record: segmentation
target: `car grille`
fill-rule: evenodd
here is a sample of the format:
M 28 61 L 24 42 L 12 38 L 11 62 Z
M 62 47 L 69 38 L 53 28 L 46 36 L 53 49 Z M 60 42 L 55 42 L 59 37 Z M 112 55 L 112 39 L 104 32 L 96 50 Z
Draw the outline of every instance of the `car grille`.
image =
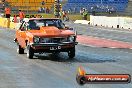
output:
M 41 38 L 40 41 L 40 43 L 57 43 L 68 42 L 68 38 Z

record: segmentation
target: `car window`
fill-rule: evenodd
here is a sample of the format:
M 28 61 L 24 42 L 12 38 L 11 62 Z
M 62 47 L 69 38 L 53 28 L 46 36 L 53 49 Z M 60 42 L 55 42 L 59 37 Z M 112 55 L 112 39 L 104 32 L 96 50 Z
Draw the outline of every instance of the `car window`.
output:
M 40 26 L 44 25 L 41 23 L 39 23 L 35 20 L 30 20 L 28 23 L 28 29 L 31 30 L 38 30 Z
M 56 19 L 54 20 L 46 20 L 45 23 L 46 21 L 46 26 L 54 26 L 60 29 L 64 29 L 65 26 L 64 25 L 61 20 Z
M 56 20 L 55 23 L 57 27 L 61 29 L 65 28 L 65 26 L 61 20 Z
M 54 21 L 50 20 L 52 21 L 48 20 L 50 21 L 46 21 L 46 26 L 57 26 Z
M 44 25 L 44 23 L 40 22 L 39 21 L 36 25 L 39 27 L 45 26 Z
M 34 29 L 38 29 L 39 27 L 46 26 L 54 26 L 58 28 L 59 29 L 64 29 L 65 27 L 63 23 L 60 19 L 34 19 L 36 20 L 31 20 L 28 22 L 29 26 L 29 29 L 34 30 Z

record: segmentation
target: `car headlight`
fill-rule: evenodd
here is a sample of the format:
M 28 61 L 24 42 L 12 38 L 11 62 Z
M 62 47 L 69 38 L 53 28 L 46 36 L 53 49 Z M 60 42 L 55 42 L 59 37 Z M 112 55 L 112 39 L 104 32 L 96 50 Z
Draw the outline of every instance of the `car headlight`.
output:
M 34 37 L 34 43 L 39 43 L 40 42 L 40 38 L 38 37 Z
M 70 42 L 74 42 L 75 40 L 75 36 L 70 36 L 69 39 Z

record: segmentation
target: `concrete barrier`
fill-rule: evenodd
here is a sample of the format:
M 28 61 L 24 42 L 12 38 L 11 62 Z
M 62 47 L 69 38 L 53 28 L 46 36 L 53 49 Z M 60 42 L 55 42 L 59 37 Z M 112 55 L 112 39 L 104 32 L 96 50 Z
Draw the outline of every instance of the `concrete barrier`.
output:
M 126 18 L 128 17 L 124 18 L 124 23 L 123 27 L 126 29 L 126 28 L 131 29 L 132 29 L 132 18 Z
M 77 20 L 73 23 L 85 24 L 90 24 L 90 21 L 84 20 Z
M 0 17 L 0 26 L 2 27 L 6 27 L 7 29 L 8 24 L 8 20 L 5 18 Z
M 16 27 L 17 23 L 11 22 L 10 23 L 10 29 L 16 29 Z
M 21 23 L 14 23 L 13 21 L 13 17 L 10 18 L 10 26 L 8 28 L 9 23 L 8 25 L 8 20 L 9 19 L 5 18 L 0 17 L 0 27 L 13 29 L 18 29 L 19 28 Z
M 96 26 L 101 26 L 115 28 L 121 28 L 128 29 L 132 29 L 132 18 L 124 17 L 114 17 L 100 16 L 94 16 L 90 15 L 90 24 Z
M 96 26 L 101 26 L 115 28 L 121 28 L 128 29 L 132 29 L 132 18 L 126 17 L 114 17 L 100 16 L 94 16 L 90 15 L 90 21 L 84 20 L 77 20 L 73 23 L 88 24 Z M 10 20 L 10 27 L 8 28 L 14 29 L 18 29 L 19 28 L 21 23 L 19 21 L 19 17 L 17 17 L 18 23 L 14 23 L 13 21 L 13 17 L 11 17 Z M 0 26 L 3 27 L 7 28 L 8 26 L 8 22 L 7 18 L 4 18 L 0 17 Z

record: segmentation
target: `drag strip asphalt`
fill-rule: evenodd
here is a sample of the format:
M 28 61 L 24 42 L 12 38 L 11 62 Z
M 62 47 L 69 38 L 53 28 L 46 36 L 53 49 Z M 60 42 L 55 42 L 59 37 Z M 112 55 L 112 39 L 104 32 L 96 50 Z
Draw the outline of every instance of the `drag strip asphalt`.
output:
M 132 31 L 128 31 L 127 29 L 122 30 L 124 29 L 114 29 L 102 27 L 94 27 L 89 25 L 75 24 L 72 22 L 65 22 L 66 24 L 67 25 L 77 30 L 78 35 L 83 35 L 95 37 L 99 38 L 103 38 L 113 40 L 121 41 L 125 42 L 129 42 L 132 43 Z
M 47 54 L 39 55 L 36 54 L 35 59 L 31 60 L 26 57 L 26 54 L 20 55 L 16 53 L 16 49 L 17 47 L 15 43 L 13 41 L 15 35 L 15 31 L 13 30 L 6 29 L 0 28 L 0 88 L 131 88 L 132 84 L 97 84 L 90 84 L 82 86 L 81 86 L 76 83 L 76 79 L 77 69 L 80 65 L 84 67 L 86 70 L 88 74 L 108 74 L 106 73 L 113 74 L 111 73 L 118 74 L 128 74 L 132 75 L 132 68 L 131 70 L 132 62 L 132 50 L 126 49 L 110 49 L 108 48 L 90 47 L 82 45 L 77 45 L 76 50 L 76 57 L 72 60 L 69 59 L 66 53 L 62 53 L 58 55 Z

